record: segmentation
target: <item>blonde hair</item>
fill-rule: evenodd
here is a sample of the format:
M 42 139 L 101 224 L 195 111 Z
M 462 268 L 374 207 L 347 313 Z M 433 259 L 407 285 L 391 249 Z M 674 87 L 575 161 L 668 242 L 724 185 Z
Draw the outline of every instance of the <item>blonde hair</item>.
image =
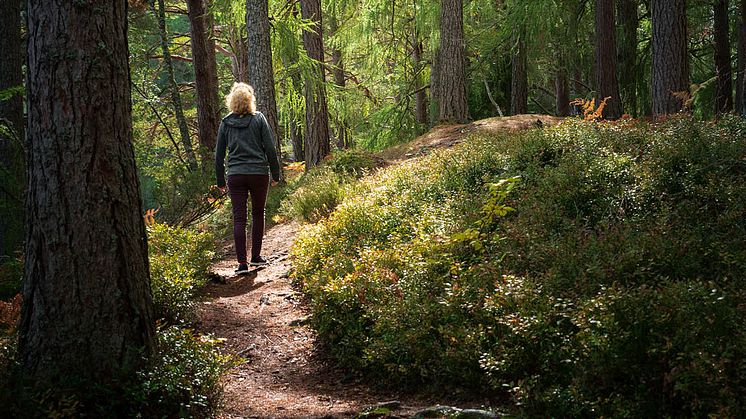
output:
M 255 114 L 256 104 L 256 100 L 253 87 L 243 82 L 234 83 L 230 93 L 226 97 L 226 104 L 228 108 L 232 113 L 240 115 L 251 114 Z

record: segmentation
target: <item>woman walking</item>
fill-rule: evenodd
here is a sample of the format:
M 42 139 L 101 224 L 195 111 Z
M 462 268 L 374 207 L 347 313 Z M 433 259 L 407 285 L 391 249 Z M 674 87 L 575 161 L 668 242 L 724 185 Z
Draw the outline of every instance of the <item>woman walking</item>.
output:
M 222 120 L 218 131 L 215 161 L 218 188 L 225 194 L 226 184 L 225 177 L 227 171 L 227 185 L 232 205 L 234 240 L 238 266 L 235 273 L 240 274 L 248 272 L 248 266 L 261 266 L 269 263 L 261 255 L 261 250 L 265 224 L 265 205 L 271 176 L 271 183 L 274 187 L 279 180 L 280 169 L 272 133 L 267 121 L 262 113 L 255 110 L 255 98 L 253 88 L 246 83 L 235 83 L 225 101 L 231 113 Z M 247 203 L 249 195 L 251 199 L 252 224 L 251 231 L 251 260 L 247 263 L 246 237 Z M 228 156 L 225 162 L 226 149 Z

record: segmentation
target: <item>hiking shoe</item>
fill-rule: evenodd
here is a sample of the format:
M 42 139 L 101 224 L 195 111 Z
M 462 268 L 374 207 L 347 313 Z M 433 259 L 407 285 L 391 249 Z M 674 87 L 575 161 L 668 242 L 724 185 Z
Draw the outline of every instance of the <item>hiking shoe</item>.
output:
M 269 264 L 269 262 L 264 258 L 260 256 L 258 258 L 254 259 L 251 260 L 250 265 L 253 266 L 265 266 Z
M 243 263 L 241 265 L 240 263 L 238 267 L 235 271 L 235 274 L 239 274 L 238 275 L 247 273 L 249 272 L 249 268 L 247 264 Z

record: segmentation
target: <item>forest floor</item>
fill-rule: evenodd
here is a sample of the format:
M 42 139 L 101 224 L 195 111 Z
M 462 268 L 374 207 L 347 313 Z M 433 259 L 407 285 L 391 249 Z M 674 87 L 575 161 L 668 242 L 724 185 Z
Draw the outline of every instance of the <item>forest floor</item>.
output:
M 353 417 L 368 407 L 395 400 L 401 403 L 393 411 L 394 417 L 408 417 L 424 408 L 437 404 L 457 404 L 461 407 L 488 407 L 491 402 L 457 394 L 436 396 L 408 394 L 369 385 L 362 378 L 335 367 L 334 362 L 316 343 L 316 335 L 308 325 L 309 308 L 307 302 L 289 280 L 291 265 L 289 253 L 299 226 L 296 222 L 275 225 L 267 231 L 263 245 L 263 254 L 270 262 L 269 266 L 242 276 L 235 276 L 233 271 L 237 265 L 231 242 L 225 243 L 225 258 L 213 266 L 213 270 L 222 280 L 208 285 L 199 312 L 199 330 L 224 339 L 223 350 L 241 357 L 246 361 L 230 371 L 225 382 L 224 405 L 220 418 L 325 418 Z M 543 125 L 552 125 L 561 119 L 547 116 L 521 115 L 507 118 L 492 118 L 463 125 L 438 126 L 428 133 L 409 143 L 391 148 L 380 154 L 389 165 L 427 154 L 432 150 L 451 147 L 463 141 L 467 134 L 477 131 L 515 130 L 535 127 L 540 119 Z

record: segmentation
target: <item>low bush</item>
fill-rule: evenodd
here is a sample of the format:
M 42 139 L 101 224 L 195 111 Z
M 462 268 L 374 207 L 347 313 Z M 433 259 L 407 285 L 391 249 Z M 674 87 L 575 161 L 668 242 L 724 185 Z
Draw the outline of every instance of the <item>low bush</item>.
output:
M 15 359 L 15 341 L 0 343 L 0 365 L 9 369 L 0 369 L 0 416 L 21 418 L 56 417 L 213 417 L 220 406 L 222 394 L 221 376 L 239 362 L 239 358 L 222 354 L 217 347 L 217 340 L 208 336 L 199 336 L 186 329 L 172 326 L 158 330 L 155 351 L 141 370 L 108 383 L 67 383 L 67 388 L 49 388 L 36 383 L 23 383 L 12 378 L 18 378 L 19 369 Z
M 150 259 L 151 281 L 156 317 L 173 323 L 191 320 L 194 301 L 197 291 L 209 281 L 208 271 L 214 257 L 214 238 L 210 232 L 199 232 L 191 229 L 174 227 L 163 224 L 156 224 L 148 228 L 148 242 Z
M 132 390 L 130 395 L 138 409 L 137 413 L 145 417 L 212 417 L 219 407 L 222 394 L 222 384 L 220 380 L 223 374 L 236 365 L 240 360 L 232 356 L 222 354 L 217 348 L 218 340 L 204 335 L 195 335 L 189 330 L 176 327 L 170 327 L 159 331 L 157 349 L 147 368 L 138 373 L 138 386 Z
M 340 175 L 325 167 L 319 167 L 305 174 L 296 182 L 288 196 L 281 204 L 280 213 L 284 217 L 304 222 L 316 222 L 330 214 L 342 200 L 349 185 L 349 178 L 344 175 Z
M 510 134 L 476 135 L 460 148 L 387 169 L 362 181 L 327 218 L 302 230 L 293 249 L 295 277 L 312 301 L 314 327 L 341 364 L 405 384 L 458 384 L 512 395 L 525 414 L 564 416 L 742 416 L 746 408 L 739 395 L 746 391 L 746 335 L 740 326 L 746 319 L 742 278 L 746 267 L 746 224 L 742 223 L 746 204 L 746 121 L 728 116 L 713 124 L 680 118 L 656 125 L 632 121 L 605 123 L 569 121 L 557 127 Z

